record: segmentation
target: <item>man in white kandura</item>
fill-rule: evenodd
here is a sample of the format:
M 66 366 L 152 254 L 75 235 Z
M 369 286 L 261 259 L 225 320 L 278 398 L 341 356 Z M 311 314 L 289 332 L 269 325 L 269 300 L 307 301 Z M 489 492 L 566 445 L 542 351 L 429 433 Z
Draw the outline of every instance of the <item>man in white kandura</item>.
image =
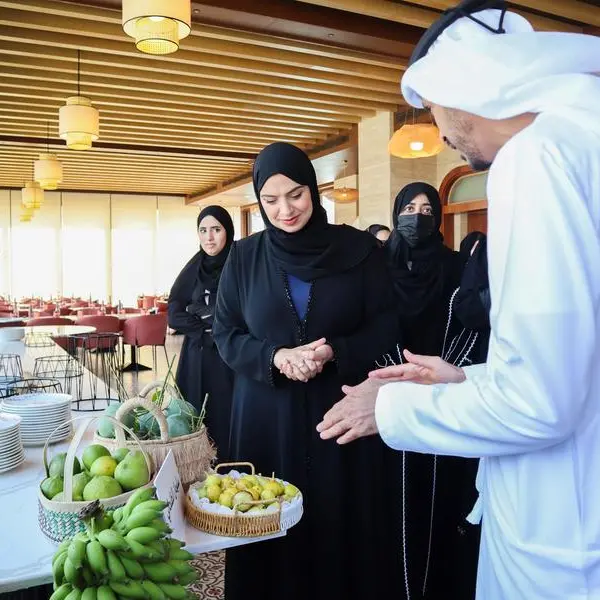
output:
M 492 332 L 487 364 L 458 370 L 437 358 L 406 355 L 408 363 L 372 373 L 369 380 L 353 388 L 344 388 L 345 398 L 331 409 L 318 428 L 324 439 L 339 437 L 339 444 L 377 432 L 389 446 L 399 450 L 482 458 L 477 481 L 480 497 L 474 512 L 484 516 L 477 588 L 478 600 L 600 600 L 600 38 L 577 34 L 535 33 L 525 19 L 502 8 L 503 2 L 479 2 L 478 6 L 499 6 L 472 14 L 473 1 L 460 4 L 461 13 L 445 14 L 445 29 L 436 23 L 402 79 L 402 92 L 410 105 L 429 107 L 447 143 L 461 151 L 474 168 L 490 168 L 487 190 L 489 203 L 489 235 L 488 242 Z

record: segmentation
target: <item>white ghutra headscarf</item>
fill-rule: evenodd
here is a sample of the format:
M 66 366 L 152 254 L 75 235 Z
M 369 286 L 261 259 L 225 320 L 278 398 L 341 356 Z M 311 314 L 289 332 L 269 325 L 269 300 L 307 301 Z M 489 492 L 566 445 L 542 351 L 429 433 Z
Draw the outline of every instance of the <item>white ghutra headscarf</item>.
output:
M 600 37 L 581 34 L 550 32 L 535 32 L 527 20 L 516 13 L 506 12 L 504 19 L 505 34 L 494 33 L 466 17 L 460 18 L 441 33 L 426 55 L 408 68 L 402 79 L 402 93 L 409 104 L 422 109 L 422 98 L 444 107 L 458 109 L 490 119 L 503 119 L 530 112 L 563 111 L 567 108 L 600 113 Z M 498 26 L 501 11 L 490 9 L 476 13 L 476 18 L 494 28 Z

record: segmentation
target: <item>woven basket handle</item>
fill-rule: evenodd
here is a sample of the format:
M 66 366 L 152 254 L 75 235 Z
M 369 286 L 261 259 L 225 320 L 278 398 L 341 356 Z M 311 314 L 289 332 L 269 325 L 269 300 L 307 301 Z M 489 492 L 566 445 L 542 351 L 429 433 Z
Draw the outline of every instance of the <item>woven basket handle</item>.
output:
M 250 467 L 252 476 L 253 475 L 255 475 L 255 468 L 253 464 L 249 462 L 231 462 L 227 463 L 221 463 L 216 465 L 213 472 L 218 473 L 219 468 L 226 467 L 230 467 L 245 466 Z
M 90 425 L 101 418 L 109 418 L 116 426 L 115 431 L 120 433 L 125 439 L 121 428 L 126 430 L 137 444 L 144 458 L 150 474 L 152 471 L 152 465 L 147 454 L 143 449 L 138 438 L 132 430 L 112 417 L 104 414 L 102 417 L 76 417 L 66 422 L 59 425 L 48 437 L 44 446 L 43 453 L 43 460 L 47 475 L 48 473 L 48 466 L 47 453 L 49 443 L 54 433 L 68 423 L 74 423 L 77 421 L 83 421 L 80 427 L 78 427 L 70 443 L 65 460 L 63 475 L 64 486 L 63 491 L 64 502 L 72 502 L 72 476 L 75 455 L 81 441 L 86 431 Z M 118 442 L 118 448 L 125 447 L 125 444 Z
M 174 386 L 168 383 L 165 384 L 164 381 L 156 380 L 144 386 L 138 394 L 139 397 L 145 398 L 149 397 L 147 396 L 156 389 L 164 389 L 169 391 L 171 395 L 176 397 L 179 396 L 178 392 Z M 170 399 L 169 402 L 161 405 L 161 406 L 166 407 L 170 405 Z
M 121 424 L 121 419 L 133 409 L 137 407 L 144 408 L 154 416 L 158 423 L 160 431 L 160 437 L 161 441 L 165 442 L 169 441 L 168 427 L 166 419 L 162 410 L 149 400 L 145 398 L 138 397 L 130 399 L 122 403 L 115 415 L 115 419 Z M 125 446 L 125 439 L 123 431 L 120 429 L 115 431 L 117 441 L 120 446 Z

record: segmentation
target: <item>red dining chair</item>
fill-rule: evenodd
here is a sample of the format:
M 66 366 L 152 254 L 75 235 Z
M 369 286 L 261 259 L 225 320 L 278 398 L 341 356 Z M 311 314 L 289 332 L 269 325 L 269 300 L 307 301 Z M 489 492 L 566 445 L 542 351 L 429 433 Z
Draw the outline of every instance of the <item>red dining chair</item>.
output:
M 158 313 L 151 315 L 144 315 L 126 320 L 123 326 L 123 344 L 127 344 L 131 346 L 135 349 L 132 353 L 132 358 L 137 351 L 137 349 L 143 346 L 152 346 L 153 354 L 153 367 L 156 371 L 157 359 L 157 355 L 156 348 L 162 345 L 168 362 L 168 357 L 166 349 L 167 313 Z M 135 365 L 138 365 L 136 356 Z

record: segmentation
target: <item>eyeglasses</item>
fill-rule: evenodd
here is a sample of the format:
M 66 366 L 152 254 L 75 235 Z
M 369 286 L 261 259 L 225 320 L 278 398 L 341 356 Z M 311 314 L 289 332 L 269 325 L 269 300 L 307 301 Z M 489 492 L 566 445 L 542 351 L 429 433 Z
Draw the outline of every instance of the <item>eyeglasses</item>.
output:
M 506 0 L 464 0 L 455 7 L 444 11 L 439 19 L 431 25 L 418 42 L 412 54 L 408 64 L 410 66 L 420 59 L 424 57 L 434 43 L 443 32 L 460 18 L 467 18 L 495 34 L 504 34 L 506 32 L 503 26 L 505 15 L 508 7 Z M 474 14 L 487 9 L 496 9 L 501 11 L 498 26 L 495 28 L 475 17 Z

